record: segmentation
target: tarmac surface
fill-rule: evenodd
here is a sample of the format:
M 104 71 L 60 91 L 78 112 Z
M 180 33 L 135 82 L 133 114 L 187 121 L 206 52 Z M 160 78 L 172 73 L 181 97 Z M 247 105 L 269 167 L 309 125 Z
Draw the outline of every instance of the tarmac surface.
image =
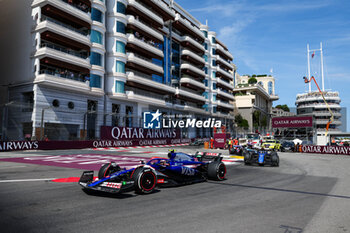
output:
M 224 232 L 253 233 L 296 232 L 327 233 L 350 232 L 350 157 L 339 155 L 323 155 L 296 153 L 280 153 L 280 167 L 258 166 L 246 166 L 242 163 L 227 164 L 227 179 L 221 182 L 210 181 L 202 183 L 171 188 L 159 189 L 148 195 L 137 195 L 132 192 L 119 195 L 85 193 L 77 183 L 58 183 L 49 181 L 56 178 L 79 177 L 84 169 L 111 157 L 117 157 L 128 166 L 138 163 L 139 159 L 155 156 L 166 157 L 168 148 L 137 148 L 121 150 L 76 150 L 9 152 L 0 153 L 0 232 L 152 232 Z M 203 149 L 188 146 L 176 148 L 177 151 L 193 153 Z M 228 156 L 227 150 L 221 152 Z

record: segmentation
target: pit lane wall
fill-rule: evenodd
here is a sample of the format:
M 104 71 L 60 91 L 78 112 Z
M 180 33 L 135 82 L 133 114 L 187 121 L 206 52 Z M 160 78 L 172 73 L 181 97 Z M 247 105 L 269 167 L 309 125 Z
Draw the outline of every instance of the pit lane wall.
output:
M 350 155 L 350 147 L 344 146 L 326 146 L 308 145 L 303 145 L 301 149 L 302 152 L 305 153 L 330 154 L 331 154 Z
M 192 139 L 186 138 L 181 138 L 181 132 L 177 129 L 149 129 L 126 127 L 113 127 L 101 126 L 101 140 L 68 141 L 0 141 L 0 152 L 4 151 L 27 150 L 48 150 L 71 149 L 96 148 L 115 147 L 145 146 L 158 145 L 170 145 L 175 144 L 190 143 Z

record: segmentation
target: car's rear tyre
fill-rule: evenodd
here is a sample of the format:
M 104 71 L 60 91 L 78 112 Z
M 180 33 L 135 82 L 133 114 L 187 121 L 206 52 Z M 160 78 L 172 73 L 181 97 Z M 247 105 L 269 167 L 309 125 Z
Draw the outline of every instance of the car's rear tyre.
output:
M 109 163 L 103 164 L 98 173 L 98 178 L 101 179 L 107 177 L 111 174 L 120 170 L 121 170 L 119 166 L 114 162 Z
M 214 180 L 218 180 L 220 181 L 225 179 L 226 171 L 226 167 L 224 163 L 223 162 L 215 161 L 208 165 L 208 178 Z
M 246 152 L 244 155 L 244 164 L 246 165 L 250 165 L 251 164 L 251 160 L 252 156 L 250 152 Z
M 273 153 L 271 156 L 272 165 L 275 166 L 277 166 L 278 168 L 279 164 L 279 155 L 278 157 L 277 153 Z
M 148 194 L 153 192 L 157 183 L 157 180 L 155 172 L 150 168 L 138 167 L 140 168 L 136 168 L 132 177 L 134 181 L 134 184 L 135 192 L 139 194 Z

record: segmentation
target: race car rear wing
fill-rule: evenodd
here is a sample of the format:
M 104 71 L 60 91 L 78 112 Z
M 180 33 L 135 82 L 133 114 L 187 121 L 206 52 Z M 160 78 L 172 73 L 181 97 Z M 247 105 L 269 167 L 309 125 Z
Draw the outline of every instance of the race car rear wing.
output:
M 216 161 L 220 161 L 224 158 L 221 155 L 221 153 L 207 152 L 201 152 L 197 151 L 195 154 L 195 156 L 201 160 L 207 160 Z

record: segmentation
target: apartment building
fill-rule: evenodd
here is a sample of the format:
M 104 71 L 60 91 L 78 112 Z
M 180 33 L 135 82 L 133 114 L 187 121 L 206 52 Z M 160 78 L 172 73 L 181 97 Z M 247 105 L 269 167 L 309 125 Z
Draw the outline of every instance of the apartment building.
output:
M 245 75 L 243 77 L 236 73 L 235 78 L 235 88 L 233 92 L 235 96 L 235 100 L 233 103 L 235 107 L 234 112 L 235 115 L 240 114 L 243 118 L 247 120 L 249 125 L 249 132 L 254 132 L 257 130 L 260 132 L 267 132 L 271 131 L 271 124 L 272 106 L 273 102 L 279 99 L 275 92 L 275 80 L 273 76 L 269 76 L 265 75 L 254 76 L 258 83 L 249 84 L 248 80 L 253 77 Z
M 221 119 L 228 129 L 233 128 L 232 115 L 233 105 L 229 102 L 234 100 L 232 83 L 236 67 L 232 63 L 233 57 L 224 44 L 216 38 L 216 33 L 209 30 L 208 25 L 202 24 L 174 1 L 147 0 L 5 0 L 0 2 L 0 12 L 4 15 L 0 22 L 6 30 L 1 33 L 1 51 L 7 51 L 0 55 L 5 62 L 1 64 L 4 75 L 1 81 L 1 101 L 7 122 L 5 131 L 7 139 L 20 140 L 27 136 L 41 138 L 46 134 L 50 140 L 70 140 L 99 138 L 101 125 L 114 126 L 142 127 L 142 116 L 144 112 L 160 110 L 163 114 L 180 115 L 190 115 L 198 119 L 216 118 Z M 184 137 L 207 137 L 212 132 L 201 129 L 189 129 L 182 132 Z

